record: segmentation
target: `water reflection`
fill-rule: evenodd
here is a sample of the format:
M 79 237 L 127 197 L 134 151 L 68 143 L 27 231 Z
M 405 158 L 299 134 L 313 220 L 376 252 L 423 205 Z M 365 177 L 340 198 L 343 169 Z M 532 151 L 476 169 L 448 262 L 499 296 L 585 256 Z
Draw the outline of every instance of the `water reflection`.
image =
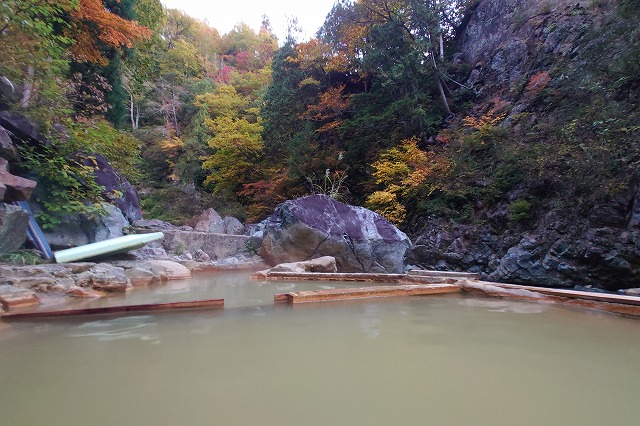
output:
M 484 308 L 492 312 L 512 313 L 523 314 L 534 314 L 543 312 L 547 309 L 548 305 L 540 303 L 530 303 L 506 300 L 464 299 L 460 301 L 461 306 L 477 307 Z
M 376 304 L 365 303 L 362 309 L 362 313 L 359 317 L 358 321 L 361 329 L 366 336 L 370 338 L 376 338 L 380 336 L 380 328 L 383 322 L 381 317 L 380 306 Z
M 131 339 L 158 344 L 160 343 L 159 335 L 156 330 L 157 324 L 154 316 L 146 315 L 148 316 L 128 316 L 112 319 L 87 322 L 80 325 L 76 328 L 81 332 L 73 332 L 68 335 L 75 338 L 96 337 L 98 341 L 107 341 Z

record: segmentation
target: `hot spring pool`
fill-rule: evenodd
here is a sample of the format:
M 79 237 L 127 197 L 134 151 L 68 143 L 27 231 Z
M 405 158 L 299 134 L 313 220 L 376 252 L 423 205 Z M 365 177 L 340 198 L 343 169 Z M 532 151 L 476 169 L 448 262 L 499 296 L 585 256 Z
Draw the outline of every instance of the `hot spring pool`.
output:
M 218 273 L 131 293 L 105 301 L 82 302 L 83 306 L 187 300 L 225 297 L 226 309 L 160 313 L 151 315 L 105 316 L 0 323 L 0 425 L 17 425 L 637 425 L 640 417 L 640 321 L 592 311 L 463 295 L 449 295 L 296 305 L 272 305 L 272 294 L 287 291 L 342 286 L 334 283 L 248 281 L 246 273 Z

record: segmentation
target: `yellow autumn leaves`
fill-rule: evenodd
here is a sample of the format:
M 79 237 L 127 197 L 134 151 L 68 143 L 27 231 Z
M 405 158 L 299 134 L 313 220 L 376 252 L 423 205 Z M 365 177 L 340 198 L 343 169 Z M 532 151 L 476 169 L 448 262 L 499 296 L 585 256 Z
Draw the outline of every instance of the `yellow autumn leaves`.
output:
M 398 146 L 388 149 L 382 153 L 377 161 L 372 164 L 374 182 L 383 188 L 372 193 L 367 199 L 366 206 L 379 213 L 392 222 L 398 224 L 406 220 L 406 208 L 404 204 L 407 198 L 414 196 L 419 191 L 426 191 L 427 196 L 437 188 L 437 179 L 430 178 L 444 175 L 450 167 L 450 163 L 446 159 L 439 157 L 434 153 L 420 150 L 417 139 L 413 138 L 404 141 Z

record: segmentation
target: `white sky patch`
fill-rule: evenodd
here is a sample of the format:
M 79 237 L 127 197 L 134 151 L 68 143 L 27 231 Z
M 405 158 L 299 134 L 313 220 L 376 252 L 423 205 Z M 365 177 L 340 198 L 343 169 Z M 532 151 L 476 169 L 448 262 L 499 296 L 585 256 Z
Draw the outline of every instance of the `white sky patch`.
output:
M 213 0 L 161 0 L 162 4 L 168 8 L 181 10 L 191 16 L 200 20 L 206 20 L 210 26 L 217 29 L 222 36 L 232 30 L 234 26 L 240 22 L 244 22 L 256 31 L 260 28 L 263 14 L 269 18 L 272 28 L 281 45 L 286 37 L 288 23 L 291 18 L 297 18 L 298 26 L 302 28 L 302 33 L 297 36 L 298 41 L 305 41 L 313 37 L 317 31 L 322 25 L 327 15 L 331 10 L 335 0 L 313 0 L 309 1 L 293 0 L 227 0 L 223 1 Z

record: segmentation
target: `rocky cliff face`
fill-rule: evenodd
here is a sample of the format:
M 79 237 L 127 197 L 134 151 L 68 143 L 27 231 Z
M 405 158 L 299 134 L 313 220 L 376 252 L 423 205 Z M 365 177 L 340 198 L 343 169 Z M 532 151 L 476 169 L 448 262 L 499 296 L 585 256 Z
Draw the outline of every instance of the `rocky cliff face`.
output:
M 577 161 L 588 157 L 593 143 L 603 144 L 616 138 L 602 136 L 601 122 L 622 123 L 624 118 L 638 113 L 638 88 L 621 73 L 617 81 L 613 76 L 639 36 L 629 18 L 620 18 L 616 1 L 481 0 L 476 6 L 462 33 L 457 61 L 471 70 L 466 76 L 466 84 L 473 87 L 475 107 L 469 114 L 493 111 L 504 113 L 506 117 L 500 126 L 513 138 L 548 150 L 548 155 L 573 157 L 573 152 L 587 151 Z M 593 170 L 594 179 L 585 179 L 583 187 L 570 172 L 548 170 L 545 174 L 555 173 L 554 179 L 536 181 L 535 175 L 509 191 L 502 200 L 475 206 L 471 220 L 455 221 L 439 217 L 422 218 L 412 234 L 415 245 L 410 261 L 421 266 L 445 270 L 465 270 L 482 273 L 494 280 L 544 286 L 592 286 L 613 290 L 640 286 L 640 184 L 636 173 L 638 161 L 635 151 L 640 135 L 637 127 L 619 124 L 617 137 L 636 145 L 604 167 L 625 167 L 626 178 L 616 178 L 616 189 L 609 189 L 615 170 L 607 174 Z M 536 200 L 537 210 L 527 220 L 518 222 L 510 218 L 509 202 L 526 198 Z M 567 135 L 566 152 L 539 142 L 560 126 Z M 605 119 L 581 119 L 576 111 L 584 109 L 591 101 L 593 109 L 608 110 Z M 620 149 L 613 144 L 597 148 L 605 152 Z M 581 127 L 588 129 L 581 132 L 574 130 Z M 616 131 L 610 125 L 605 131 Z

